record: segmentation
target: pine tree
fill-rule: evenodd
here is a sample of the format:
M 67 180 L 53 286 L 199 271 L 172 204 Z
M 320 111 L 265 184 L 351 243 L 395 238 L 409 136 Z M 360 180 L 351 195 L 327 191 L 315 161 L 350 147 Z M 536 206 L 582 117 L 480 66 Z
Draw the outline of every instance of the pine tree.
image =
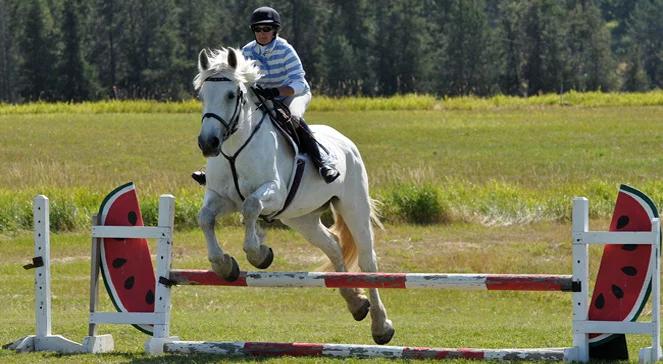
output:
M 525 57 L 524 75 L 528 85 L 528 95 L 543 92 L 563 92 L 565 88 L 564 83 L 568 73 L 568 53 L 565 43 L 567 36 L 566 24 L 563 20 L 565 14 L 561 3 L 556 0 L 534 0 L 528 3 L 528 9 L 524 17 Z
M 524 13 L 527 9 L 526 4 L 518 0 L 507 0 L 499 3 L 498 39 L 500 39 L 499 56 L 502 62 L 502 69 L 500 73 L 499 82 L 500 88 L 503 93 L 510 95 L 523 95 L 526 91 L 526 84 L 523 72 L 525 61 L 524 57 L 525 53 L 524 44 L 525 43 L 522 30 Z
M 431 76 L 432 60 L 425 54 L 427 41 L 426 25 L 424 16 L 426 9 L 422 2 L 410 2 L 402 0 L 398 1 L 382 2 L 374 8 L 376 16 L 377 29 L 375 45 L 372 49 L 376 60 L 376 75 L 379 93 L 385 95 L 391 95 L 397 93 L 409 93 L 421 90 L 425 92 L 424 86 Z
M 82 53 L 80 47 L 81 42 L 79 32 L 78 12 L 75 4 L 73 0 L 66 0 L 64 3 L 64 10 L 61 31 L 64 47 L 58 74 L 60 80 L 59 85 L 61 86 L 57 98 L 67 101 L 81 101 L 89 99 L 91 95 L 91 83 L 89 80 L 89 73 L 88 66 L 82 57 Z
M 622 86 L 622 90 L 630 92 L 639 92 L 646 91 L 649 87 L 649 81 L 643 65 L 641 50 L 638 45 L 633 45 L 632 49 L 628 53 L 629 55 L 624 76 L 624 81 Z
M 446 25 L 447 40 L 444 48 L 441 71 L 444 82 L 442 88 L 446 94 L 457 95 L 466 95 L 470 94 L 485 95 L 491 92 L 497 75 L 496 66 L 497 60 L 493 53 L 491 33 L 485 13 L 485 4 L 483 0 L 454 0 L 449 10 L 449 21 Z
M 99 81 L 103 96 L 113 98 L 120 97 L 118 88 L 120 73 L 118 65 L 121 45 L 119 43 L 122 26 L 121 0 L 96 0 L 92 12 L 93 17 L 95 21 L 87 24 L 86 29 L 93 34 L 90 56 Z
M 55 43 L 50 40 L 44 25 L 43 13 L 40 1 L 36 0 L 32 0 L 28 5 L 28 11 L 23 22 L 23 33 L 20 42 L 20 49 L 22 60 L 20 69 L 21 81 L 22 85 L 20 94 L 29 101 L 40 100 L 48 100 L 52 99 L 55 88 L 54 82 L 55 74 L 54 54 L 53 45 Z
M 663 88 L 663 21 L 661 21 L 661 14 L 663 14 L 663 0 L 639 0 L 636 5 L 628 24 L 628 34 L 631 41 L 631 47 L 636 45 L 641 49 L 644 69 L 653 87 Z
M 368 10 L 369 4 L 366 0 L 353 1 L 339 0 L 329 1 L 330 13 L 324 27 L 322 45 L 322 63 L 321 68 L 324 73 L 322 86 L 324 91 L 333 95 L 373 94 L 374 90 L 374 83 L 375 75 L 373 71 L 373 60 L 371 52 L 366 51 L 372 48 L 372 33 L 370 27 L 373 18 Z
M 575 3 L 570 10 L 567 20 L 569 24 L 568 41 L 569 57 L 568 62 L 571 70 L 566 88 L 582 91 L 597 90 L 609 91 L 615 88 L 616 78 L 614 63 L 610 49 L 610 33 L 601 17 L 600 10 L 592 0 L 582 0 Z
M 11 102 L 16 101 L 16 89 L 17 85 L 16 72 L 16 52 L 15 41 L 11 23 L 15 21 L 16 17 L 16 6 L 5 0 L 0 0 L 0 101 Z

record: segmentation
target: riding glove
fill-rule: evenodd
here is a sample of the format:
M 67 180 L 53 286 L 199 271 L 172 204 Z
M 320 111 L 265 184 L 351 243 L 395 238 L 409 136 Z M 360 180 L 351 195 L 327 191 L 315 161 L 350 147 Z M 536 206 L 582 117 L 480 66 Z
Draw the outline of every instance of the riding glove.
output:
M 279 92 L 278 88 L 263 88 L 259 86 L 255 89 L 257 94 L 268 100 L 271 100 L 279 96 Z

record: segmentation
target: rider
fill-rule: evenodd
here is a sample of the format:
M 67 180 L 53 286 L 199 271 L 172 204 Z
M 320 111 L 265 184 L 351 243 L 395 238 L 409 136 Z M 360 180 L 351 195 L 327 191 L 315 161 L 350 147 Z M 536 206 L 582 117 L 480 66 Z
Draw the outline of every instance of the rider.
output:
M 300 146 L 310 157 L 322 177 L 328 183 L 332 183 L 340 174 L 329 161 L 321 155 L 320 148 L 308 126 L 304 123 L 303 116 L 312 97 L 309 85 L 304 77 L 305 73 L 298 54 L 290 44 L 278 35 L 281 22 L 279 13 L 271 7 L 264 6 L 254 10 L 250 19 L 250 23 L 255 39 L 244 46 L 242 52 L 245 58 L 255 60 L 263 75 L 260 79 L 255 90 L 262 97 L 269 100 L 276 99 L 288 106 L 293 117 L 299 118 L 299 122 L 295 123 Z M 205 184 L 205 175 L 201 172 L 194 172 L 192 177 L 201 184 Z

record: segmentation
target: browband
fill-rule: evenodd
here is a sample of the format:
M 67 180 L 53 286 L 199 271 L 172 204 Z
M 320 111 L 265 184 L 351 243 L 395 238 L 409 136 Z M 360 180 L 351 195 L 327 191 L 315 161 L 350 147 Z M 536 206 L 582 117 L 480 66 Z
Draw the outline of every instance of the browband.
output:
M 232 83 L 232 80 L 226 77 L 209 77 L 205 79 L 205 81 L 218 82 L 231 81 Z

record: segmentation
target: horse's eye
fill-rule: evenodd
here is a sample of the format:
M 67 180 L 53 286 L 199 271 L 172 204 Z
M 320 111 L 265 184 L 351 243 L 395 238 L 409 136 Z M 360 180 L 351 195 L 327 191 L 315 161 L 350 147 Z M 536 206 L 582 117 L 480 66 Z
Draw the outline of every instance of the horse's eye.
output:
M 228 94 L 228 99 L 231 100 L 235 98 L 235 94 L 232 92 Z

